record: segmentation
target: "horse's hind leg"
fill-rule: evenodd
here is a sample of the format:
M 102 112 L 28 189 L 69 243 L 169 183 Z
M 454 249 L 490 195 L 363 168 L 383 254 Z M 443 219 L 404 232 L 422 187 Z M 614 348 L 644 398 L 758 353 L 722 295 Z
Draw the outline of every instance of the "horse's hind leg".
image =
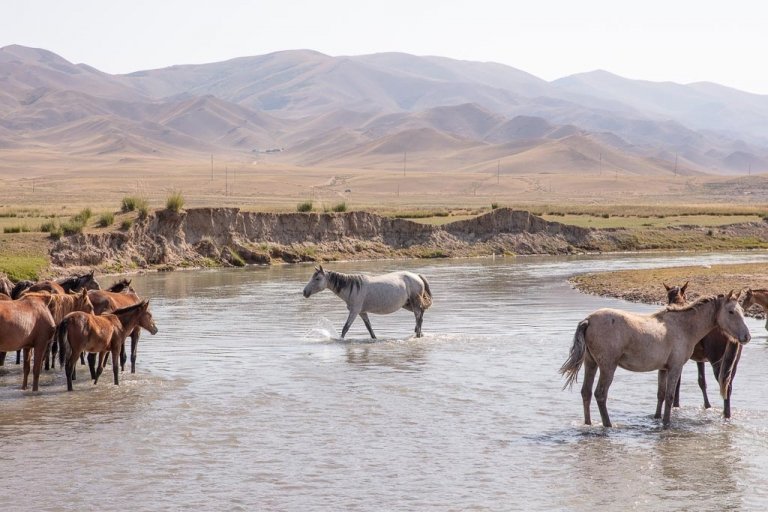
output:
M 367 313 L 361 312 L 360 315 L 368 331 L 371 336 L 371 338 L 376 339 L 376 337 L 373 330 Z
M 6 357 L 7 352 L 0 352 L 0 366 L 4 366 L 4 364 Z
M 707 391 L 707 387 L 705 373 L 705 362 L 697 362 L 698 378 L 698 383 L 703 395 L 704 405 L 705 409 L 711 408 L 711 405 L 708 399 Z
M 667 371 L 667 378 L 665 400 L 664 411 L 662 421 L 663 428 L 669 428 L 670 422 L 672 405 L 674 398 L 674 388 L 672 384 L 677 382 L 680 378 L 682 369 L 682 365 L 677 367 L 670 367 Z
M 101 374 L 102 374 L 105 361 L 106 353 L 104 352 L 99 352 L 98 366 L 96 372 L 95 378 L 94 381 L 94 385 L 96 385 Z
M 680 394 L 681 380 L 680 378 L 677 382 L 675 389 L 675 393 L 673 403 L 673 407 L 680 407 Z
M 585 356 L 583 364 L 584 370 L 583 382 L 581 392 L 583 402 L 584 414 L 584 421 L 586 425 L 591 425 L 591 411 L 590 411 L 594 379 L 597 372 L 597 366 L 595 362 L 587 352 Z
M 44 354 L 49 353 L 49 345 L 47 342 L 44 346 L 36 345 L 34 352 L 33 379 L 33 392 L 37 392 L 39 387 L 39 379 L 42 367 L 43 366 Z
M 21 350 L 17 350 L 16 353 L 16 363 L 18 366 L 21 362 Z
M 595 390 L 595 398 L 601 415 L 603 426 L 608 427 L 612 427 L 607 410 L 607 394 L 613 379 L 616 366 L 607 368 L 605 367 L 600 367 L 600 373 L 597 386 Z
M 89 352 L 87 356 L 88 363 L 90 375 L 93 381 L 96 377 L 96 357 L 97 357 L 95 353 L 91 353 Z
M 135 373 L 135 370 L 138 346 L 141 331 L 138 326 L 131 334 L 131 373 Z
M 30 362 L 31 348 L 24 348 L 23 373 L 23 377 L 22 390 L 26 390 L 28 383 L 28 378 L 30 371 L 30 366 L 31 360 Z

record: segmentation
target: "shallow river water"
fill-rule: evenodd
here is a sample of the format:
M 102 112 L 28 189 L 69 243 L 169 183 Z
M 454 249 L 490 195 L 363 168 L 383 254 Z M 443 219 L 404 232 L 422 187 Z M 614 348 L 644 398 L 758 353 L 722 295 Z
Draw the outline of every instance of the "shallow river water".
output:
M 429 278 L 435 302 L 424 318 L 425 338 L 411 338 L 415 321 L 408 311 L 370 318 L 380 340 L 370 340 L 359 318 L 345 341 L 337 339 L 346 315 L 344 303 L 328 291 L 304 300 L 300 292 L 313 271 L 311 265 L 135 275 L 134 288 L 150 298 L 159 334 L 142 333 L 136 375 L 123 373 L 120 386 L 113 386 L 109 370 L 97 387 L 86 379 L 87 370 L 80 369 L 74 392 L 68 394 L 60 370 L 43 375 L 40 394 L 20 391 L 21 368 L 10 363 L 0 369 L 0 456 L 5 510 L 454 510 L 766 510 L 768 502 L 768 404 L 766 400 L 768 345 L 762 320 L 748 319 L 754 339 L 744 350 L 734 388 L 732 420 L 724 422 L 715 380 L 707 367 L 712 410 L 704 410 L 693 363 L 685 366 L 680 409 L 673 410 L 673 429 L 664 432 L 654 418 L 656 374 L 618 371 L 607 402 L 616 429 L 583 426 L 579 389 L 563 391 L 558 369 L 566 358 L 577 323 L 596 308 L 608 306 L 643 312 L 657 308 L 579 294 L 566 283 L 569 276 L 584 271 L 723 262 L 768 260 L 765 252 L 729 255 L 636 256 L 363 262 L 327 265 L 338 271 L 375 273 L 401 269 L 415 270 Z

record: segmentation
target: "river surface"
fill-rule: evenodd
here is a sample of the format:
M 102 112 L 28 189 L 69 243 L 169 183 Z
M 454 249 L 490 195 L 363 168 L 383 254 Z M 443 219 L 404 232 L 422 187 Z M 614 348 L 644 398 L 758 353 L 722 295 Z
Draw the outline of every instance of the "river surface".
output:
M 343 302 L 327 291 L 304 300 L 300 292 L 313 271 L 310 265 L 149 274 L 132 278 L 135 289 L 149 298 L 160 331 L 155 337 L 142 333 L 136 375 L 123 373 L 120 385 L 114 387 L 109 369 L 96 387 L 81 367 L 74 392 L 68 393 L 60 369 L 43 375 L 40 394 L 20 391 L 20 367 L 8 363 L 0 369 L 0 463 L 4 510 L 275 510 L 284 511 L 415 510 L 766 510 L 768 501 L 768 403 L 766 399 L 768 345 L 762 320 L 747 319 L 754 338 L 745 348 L 735 381 L 732 419 L 724 422 L 715 379 L 708 374 L 712 410 L 704 410 L 693 363 L 685 366 L 680 408 L 673 411 L 671 430 L 663 431 L 653 418 L 657 375 L 618 370 L 607 403 L 616 428 L 583 427 L 579 389 L 564 392 L 558 370 L 567 355 L 577 323 L 593 310 L 607 305 L 645 313 L 657 308 L 580 294 L 567 284 L 567 277 L 583 271 L 768 260 L 768 253 L 743 253 L 734 255 L 638 256 L 358 262 L 327 265 L 338 271 L 376 273 L 407 268 L 429 277 L 435 304 L 424 316 L 425 338 L 413 339 L 414 316 L 406 311 L 370 318 L 380 340 L 372 341 L 358 318 L 345 341 L 337 339 L 347 314 Z

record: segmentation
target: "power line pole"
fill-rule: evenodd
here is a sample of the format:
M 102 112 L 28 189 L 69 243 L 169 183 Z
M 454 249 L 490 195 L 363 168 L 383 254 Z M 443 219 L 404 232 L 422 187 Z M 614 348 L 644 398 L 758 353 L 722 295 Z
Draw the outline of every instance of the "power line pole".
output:
M 404 151 L 403 168 L 403 175 L 405 178 L 406 174 L 406 169 L 407 157 L 407 153 L 408 152 Z
M 214 176 L 213 158 L 213 156 L 211 153 L 211 182 L 213 182 Z
M 225 196 L 227 196 L 229 192 L 228 187 L 228 167 L 225 167 Z
M 675 161 L 674 172 L 675 176 L 677 175 L 678 165 L 678 155 L 676 152 Z

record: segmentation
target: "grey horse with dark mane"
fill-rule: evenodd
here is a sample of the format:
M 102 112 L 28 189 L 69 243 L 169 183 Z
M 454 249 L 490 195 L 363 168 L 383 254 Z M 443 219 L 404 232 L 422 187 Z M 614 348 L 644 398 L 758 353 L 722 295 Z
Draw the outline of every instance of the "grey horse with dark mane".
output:
M 421 275 L 405 271 L 393 272 L 378 276 L 368 276 L 361 274 L 347 274 L 325 270 L 319 265 L 302 292 L 306 298 L 327 288 L 347 303 L 349 314 L 340 336 L 344 338 L 356 317 L 360 316 L 372 338 L 376 338 L 367 313 L 382 314 L 390 314 L 402 308 L 414 313 L 416 319 L 415 336 L 422 337 L 422 329 L 423 313 L 432 305 L 432 294 L 427 280 Z

